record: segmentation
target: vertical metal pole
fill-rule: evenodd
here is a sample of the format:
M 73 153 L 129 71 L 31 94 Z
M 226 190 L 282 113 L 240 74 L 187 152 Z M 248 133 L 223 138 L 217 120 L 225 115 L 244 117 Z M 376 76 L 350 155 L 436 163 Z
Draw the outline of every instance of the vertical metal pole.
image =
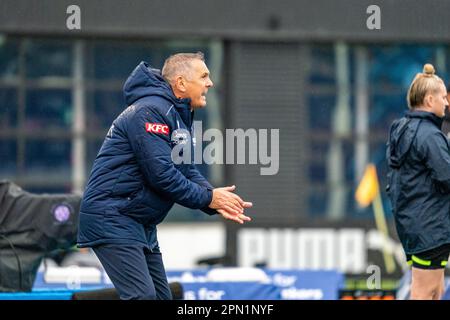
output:
M 25 59 L 26 53 L 26 44 L 28 40 L 26 38 L 21 40 L 19 46 L 18 69 L 18 113 L 17 156 L 17 177 L 18 183 L 25 187 L 24 184 L 26 182 L 25 175 L 26 139 L 25 135 L 26 127 L 25 121 L 26 103 L 26 63 Z
M 356 49 L 356 82 L 355 86 L 356 100 L 356 108 L 355 119 L 356 131 L 355 154 L 355 178 L 358 182 L 362 177 L 369 158 L 369 130 L 368 107 L 369 103 L 368 88 L 368 57 L 366 48 L 359 46 Z
M 340 219 L 345 215 L 346 205 L 346 198 L 347 192 L 345 182 L 345 157 L 343 149 L 343 139 L 351 134 L 350 92 L 350 84 L 348 54 L 348 47 L 346 43 L 339 42 L 335 44 L 336 70 L 336 82 L 337 86 L 336 99 L 336 106 L 330 120 L 332 124 L 332 134 L 328 156 L 327 171 L 327 180 L 330 191 L 329 191 L 327 215 L 329 219 Z
M 84 74 L 84 44 L 83 40 L 76 40 L 74 44 L 73 76 L 74 84 L 72 89 L 73 105 L 74 110 L 73 114 L 74 116 L 72 128 L 72 164 L 73 168 L 72 173 L 72 192 L 78 193 L 82 193 L 84 188 L 85 176 L 85 162 L 86 144 L 84 132 L 85 132 L 85 97 Z
M 218 91 L 221 85 L 222 64 L 224 59 L 223 50 L 223 43 L 219 40 L 213 40 L 209 46 L 211 52 L 210 56 L 211 58 L 209 66 L 214 83 L 215 89 L 208 92 L 209 97 L 208 110 L 209 128 L 204 128 L 204 130 L 211 128 L 222 130 L 225 137 L 224 127 L 224 123 L 222 123 L 220 105 Z M 210 166 L 209 177 L 213 185 L 222 185 L 224 182 L 224 166 L 220 164 L 214 164 Z M 213 141 L 217 144 L 216 152 L 220 152 L 217 156 L 218 159 L 224 159 L 224 153 L 223 155 L 224 146 L 222 141 Z M 222 145 L 218 144 L 222 143 Z

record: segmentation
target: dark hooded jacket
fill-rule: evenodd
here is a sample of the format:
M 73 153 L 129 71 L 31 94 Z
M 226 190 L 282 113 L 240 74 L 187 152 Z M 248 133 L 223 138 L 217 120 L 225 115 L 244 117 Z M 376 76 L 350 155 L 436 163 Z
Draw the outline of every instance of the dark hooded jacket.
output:
M 79 222 L 78 245 L 84 247 L 107 243 L 118 243 L 122 244 L 141 243 L 152 250 L 157 249 L 156 227 L 165 217 L 175 203 L 194 209 L 201 209 L 210 215 L 217 211 L 207 208 L 212 199 L 212 187 L 192 164 L 186 163 L 175 164 L 172 160 L 171 151 L 180 141 L 192 144 L 192 140 L 188 133 L 192 133 L 193 112 L 190 111 L 190 99 L 176 99 L 169 85 L 162 77 L 159 71 L 150 67 L 146 62 L 141 62 L 132 73 L 124 84 L 124 95 L 128 107 L 114 121 L 96 158 L 82 199 Z
M 387 193 L 391 202 L 398 234 L 406 254 L 416 254 L 450 242 L 450 147 L 447 139 L 441 131 L 442 119 L 431 113 L 422 111 L 408 111 L 406 116 L 394 122 L 391 127 L 387 147 L 388 177 Z

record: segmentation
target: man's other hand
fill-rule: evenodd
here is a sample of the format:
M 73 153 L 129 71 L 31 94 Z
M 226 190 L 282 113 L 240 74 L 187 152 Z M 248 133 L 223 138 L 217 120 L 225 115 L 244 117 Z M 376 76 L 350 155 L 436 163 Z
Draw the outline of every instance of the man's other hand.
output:
M 236 187 L 234 185 L 229 187 L 217 188 L 213 189 L 213 198 L 209 206 L 210 208 L 215 209 L 226 219 L 232 220 L 242 224 L 246 221 L 251 221 L 251 218 L 245 215 L 244 214 L 244 209 L 252 207 L 252 203 L 243 201 L 237 194 L 233 193 Z

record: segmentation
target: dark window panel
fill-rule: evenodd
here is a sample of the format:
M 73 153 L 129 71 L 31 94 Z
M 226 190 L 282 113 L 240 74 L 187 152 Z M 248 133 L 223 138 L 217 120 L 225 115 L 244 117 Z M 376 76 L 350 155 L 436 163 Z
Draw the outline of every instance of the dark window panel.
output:
M 15 39 L 7 38 L 0 35 L 0 78 L 5 77 L 17 75 L 19 62 L 18 63 L 19 55 L 19 40 Z
M 311 64 L 309 72 L 309 83 L 315 85 L 335 85 L 335 60 L 334 47 L 333 45 L 321 46 L 311 46 L 311 53 L 310 58 L 311 60 Z
M 153 48 L 146 46 L 141 43 L 122 43 L 109 41 L 107 42 L 102 42 L 92 43 L 88 51 L 91 59 L 92 68 L 87 68 L 87 77 L 102 80 L 122 79 L 124 81 L 141 61 L 146 61 L 158 69 L 162 67 L 153 63 Z
M 369 47 L 370 57 L 369 65 L 370 69 L 369 74 L 369 83 L 374 85 L 375 88 L 384 87 L 389 87 L 400 88 L 406 91 L 417 72 L 422 72 L 424 63 L 434 63 L 437 46 L 409 45 L 392 45 L 390 46 L 377 46 Z
M 103 139 L 98 139 L 94 140 L 88 140 L 86 144 L 86 180 L 89 176 L 95 159 L 98 153 L 103 142 Z M 105 134 L 106 136 L 106 131 Z
M 62 177 L 67 177 L 70 182 L 71 166 L 72 168 L 71 159 L 71 141 L 65 140 L 32 139 L 31 139 L 26 140 L 25 153 L 26 154 L 25 161 L 25 171 L 28 173 L 38 174 L 45 180 L 47 176 L 51 178 L 55 177 L 59 174 L 62 174 Z
M 312 94 L 307 96 L 307 100 L 309 111 L 309 127 L 312 129 L 322 129 L 331 130 L 332 118 L 336 103 L 336 95 L 314 95 Z
M 182 52 L 193 52 L 202 51 L 205 55 L 205 60 L 208 61 L 209 55 L 208 48 L 203 46 L 175 46 L 167 45 L 167 43 L 155 41 L 150 43 L 134 42 L 99 41 L 90 44 L 87 51 L 88 59 L 86 73 L 89 79 L 108 80 L 120 79 L 124 81 L 141 61 L 145 61 L 155 68 L 162 69 L 165 59 L 172 54 Z
M 345 180 L 348 184 L 353 182 L 355 177 L 354 178 L 355 164 L 355 150 L 354 141 L 345 141 L 343 144 L 344 163 L 345 169 Z
M 399 92 L 398 93 L 386 94 L 375 94 L 370 97 L 370 107 L 369 126 L 371 131 L 379 130 L 383 130 L 388 132 L 390 126 L 394 120 L 404 115 L 404 113 L 408 110 L 406 98 L 406 92 Z
M 317 162 L 310 162 L 308 174 L 309 174 L 309 181 L 315 183 L 313 182 L 325 184 L 324 183 L 326 180 L 326 164 L 322 162 L 323 163 Z
M 72 115 L 72 100 L 71 91 L 67 90 L 46 90 L 28 90 L 26 96 L 26 100 L 25 125 L 27 132 L 43 131 L 54 128 L 64 128 L 71 131 L 73 113 Z
M 15 140 L 7 139 L 0 139 L 0 179 L 3 179 L 7 177 L 14 177 L 17 173 L 17 143 Z
M 72 73 L 73 55 L 73 43 L 62 40 L 34 39 L 26 42 L 26 73 L 28 78 L 36 78 L 48 76 L 54 76 L 71 77 Z
M 15 89 L 0 88 L 0 131 L 6 129 L 11 128 L 15 128 L 17 125 L 17 116 L 18 109 L 17 94 L 17 90 Z
M 88 130 L 101 131 L 105 131 L 105 135 L 114 120 L 126 107 L 122 92 L 120 91 L 114 91 L 98 90 L 93 92 L 89 92 L 87 96 L 87 109 L 86 107 L 87 114 L 86 121 Z
M 308 204 L 308 210 L 309 216 L 316 218 L 321 217 L 325 217 L 327 209 L 328 197 L 328 192 L 323 192 L 325 191 L 320 188 L 309 187 Z
M 450 46 L 446 44 L 445 48 L 446 66 L 446 71 L 444 74 L 443 72 L 438 70 L 441 77 L 444 81 L 447 87 L 450 83 Z

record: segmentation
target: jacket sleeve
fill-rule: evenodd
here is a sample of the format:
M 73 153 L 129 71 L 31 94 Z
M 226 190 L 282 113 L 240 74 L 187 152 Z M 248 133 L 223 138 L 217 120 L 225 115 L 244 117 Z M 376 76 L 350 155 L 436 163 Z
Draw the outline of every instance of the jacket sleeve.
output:
M 189 180 L 194 182 L 209 189 L 213 189 L 214 188 L 198 170 L 195 165 L 196 164 L 191 164 L 188 172 L 187 177 Z M 210 215 L 218 214 L 218 212 L 214 209 L 208 208 L 210 207 L 204 207 L 206 208 L 201 208 L 202 211 Z
M 175 166 L 171 158 L 170 128 L 167 120 L 153 108 L 142 108 L 136 112 L 128 126 L 128 137 L 131 144 L 132 148 L 136 155 L 139 166 L 148 184 L 157 191 L 175 202 L 192 209 L 201 209 L 209 206 L 212 199 L 212 187 L 205 185 L 201 185 L 191 181 L 180 172 Z
M 426 165 L 431 171 L 431 178 L 443 189 L 442 191 L 446 193 L 450 192 L 450 147 L 448 142 L 445 136 L 440 132 L 436 132 L 431 135 L 424 140 L 425 154 L 425 161 Z

